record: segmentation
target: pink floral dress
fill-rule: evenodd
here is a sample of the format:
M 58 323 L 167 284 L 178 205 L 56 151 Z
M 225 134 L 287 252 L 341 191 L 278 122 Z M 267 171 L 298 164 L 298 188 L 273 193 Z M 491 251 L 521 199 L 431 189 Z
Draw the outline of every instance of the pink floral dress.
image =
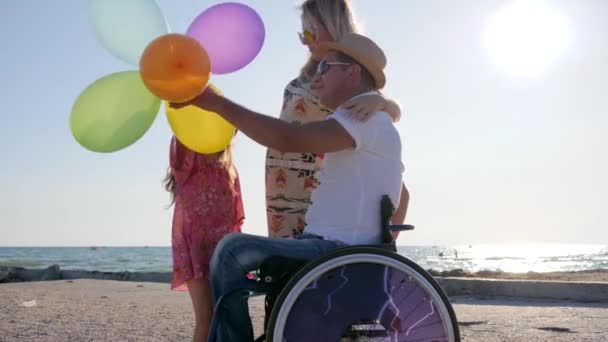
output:
M 171 288 L 175 290 L 187 290 L 186 283 L 193 279 L 209 279 L 210 273 L 210 261 L 214 250 L 220 240 L 226 235 L 233 232 L 240 232 L 244 217 L 244 213 L 239 180 L 236 176 L 233 192 L 230 185 L 230 177 L 228 171 L 218 160 L 215 156 L 196 153 L 188 149 L 173 136 L 170 147 L 170 164 L 176 183 L 175 203 L 173 219 L 172 234 L 173 271 Z

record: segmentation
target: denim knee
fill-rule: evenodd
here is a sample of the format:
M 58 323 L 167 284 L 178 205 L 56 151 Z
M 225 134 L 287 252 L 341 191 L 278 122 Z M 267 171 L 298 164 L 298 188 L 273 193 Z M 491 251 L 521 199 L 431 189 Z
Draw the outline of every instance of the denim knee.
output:
M 213 278 L 214 274 L 220 273 L 220 269 L 226 269 L 226 267 L 240 267 L 239 263 L 236 259 L 235 256 L 243 249 L 250 237 L 249 235 L 240 233 L 230 233 L 221 239 L 214 252 L 211 261 L 211 277 Z M 231 268 L 230 272 L 234 272 L 235 270 Z
M 211 265 L 215 265 L 222 261 L 220 260 L 225 260 L 225 256 L 227 255 L 236 249 L 238 250 L 242 240 L 246 235 L 239 233 L 230 233 L 222 238 L 219 242 L 214 251 L 211 262 Z

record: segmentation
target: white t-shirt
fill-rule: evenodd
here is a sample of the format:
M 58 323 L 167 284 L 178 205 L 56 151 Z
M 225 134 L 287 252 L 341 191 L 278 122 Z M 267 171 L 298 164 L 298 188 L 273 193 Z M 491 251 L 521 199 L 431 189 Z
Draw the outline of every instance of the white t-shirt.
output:
M 313 192 L 311 198 L 312 203 L 305 217 L 306 223 L 305 232 L 319 235 L 331 240 L 337 240 L 350 244 L 377 244 L 381 242 L 380 212 L 380 203 L 383 195 L 388 194 L 396 208 L 399 203 L 402 181 L 403 165 L 401 161 L 402 144 L 399 134 L 389 115 L 384 112 L 374 113 L 367 122 L 360 122 L 349 118 L 346 111 L 340 108 L 326 119 L 335 120 L 342 125 L 355 141 L 356 148 L 326 154 L 323 168 L 320 172 L 320 184 Z

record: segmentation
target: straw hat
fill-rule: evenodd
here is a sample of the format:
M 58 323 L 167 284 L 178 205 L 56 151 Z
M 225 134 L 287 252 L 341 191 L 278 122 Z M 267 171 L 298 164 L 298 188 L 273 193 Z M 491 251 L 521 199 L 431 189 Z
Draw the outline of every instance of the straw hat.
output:
M 319 47 L 322 54 L 332 51 L 338 51 L 343 53 L 354 59 L 370 73 L 374 80 L 378 89 L 383 88 L 386 82 L 386 78 L 384 72 L 387 62 L 385 54 L 379 46 L 370 39 L 362 35 L 354 33 L 348 33 L 339 41 L 330 41 L 322 42 Z

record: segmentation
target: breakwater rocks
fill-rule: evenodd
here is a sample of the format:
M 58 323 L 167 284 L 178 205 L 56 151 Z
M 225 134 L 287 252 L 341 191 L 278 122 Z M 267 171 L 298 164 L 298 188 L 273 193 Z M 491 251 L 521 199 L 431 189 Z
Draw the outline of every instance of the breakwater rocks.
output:
M 430 271 L 449 296 L 469 296 L 485 298 L 500 297 L 564 300 L 583 302 L 608 302 L 608 284 L 605 280 L 606 270 L 601 270 L 586 272 L 584 271 L 574 278 L 582 278 L 585 280 L 564 281 L 563 277 L 568 278 L 568 274 L 576 274 L 580 272 L 567 272 L 550 276 L 539 274 L 532 280 L 528 278 L 532 274 L 511 274 L 499 272 L 480 272 L 471 274 L 460 270 L 456 270 L 445 272 Z M 0 266 L 0 283 L 60 280 L 86 279 L 167 283 L 171 282 L 171 272 L 111 272 L 76 270 L 61 270 L 57 264 L 44 269 L 27 269 L 22 267 Z
M 115 272 L 89 271 L 83 270 L 61 270 L 57 264 L 44 269 L 29 269 L 21 267 L 0 266 L 0 283 L 40 281 L 57 280 L 86 279 L 109 280 L 125 281 L 144 282 L 152 282 L 169 283 L 171 280 L 171 272 L 127 272 L 129 271 Z

